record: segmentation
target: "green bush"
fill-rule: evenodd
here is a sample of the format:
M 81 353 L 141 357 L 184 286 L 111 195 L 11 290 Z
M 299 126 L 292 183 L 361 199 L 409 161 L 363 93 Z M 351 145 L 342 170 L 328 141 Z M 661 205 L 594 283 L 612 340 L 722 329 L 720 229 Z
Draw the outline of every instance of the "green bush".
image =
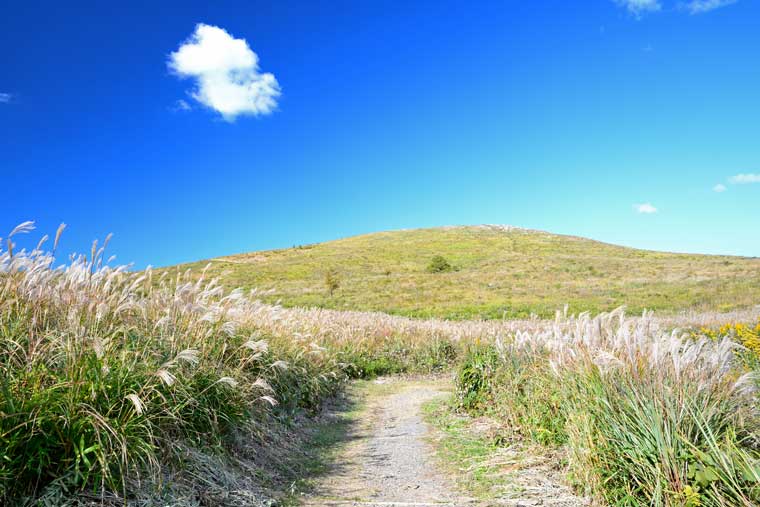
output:
M 340 356 L 346 363 L 346 373 L 353 378 L 373 378 L 378 376 L 405 373 L 421 373 L 425 374 L 440 372 L 452 366 L 459 356 L 459 347 L 451 340 L 440 338 L 432 338 L 428 340 L 414 340 L 398 336 L 386 338 L 378 342 L 350 343 L 340 350 Z
M 340 280 L 339 275 L 336 269 L 331 268 L 326 271 L 325 276 L 324 282 L 330 296 L 332 297 L 334 293 L 340 286 Z
M 431 260 L 426 270 L 431 273 L 439 273 L 452 271 L 453 269 L 452 265 L 448 261 L 447 259 L 440 255 L 435 255 Z

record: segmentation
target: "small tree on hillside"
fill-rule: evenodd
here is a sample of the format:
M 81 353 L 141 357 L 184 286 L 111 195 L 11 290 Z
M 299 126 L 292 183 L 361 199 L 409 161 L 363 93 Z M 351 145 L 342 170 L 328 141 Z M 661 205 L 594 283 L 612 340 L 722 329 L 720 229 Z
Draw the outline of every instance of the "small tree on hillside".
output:
M 325 285 L 328 290 L 330 296 L 332 297 L 335 291 L 340 287 L 340 282 L 337 270 L 331 268 L 326 271 L 325 276 Z
M 451 271 L 453 269 L 451 265 L 442 255 L 437 255 L 432 258 L 430 263 L 427 268 L 428 272 L 433 273 L 438 273 Z

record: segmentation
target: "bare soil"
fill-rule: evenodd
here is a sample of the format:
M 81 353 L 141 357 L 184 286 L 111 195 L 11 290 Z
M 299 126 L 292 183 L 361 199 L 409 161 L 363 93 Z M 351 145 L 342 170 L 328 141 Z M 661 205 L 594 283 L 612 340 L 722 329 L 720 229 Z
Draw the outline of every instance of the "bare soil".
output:
M 378 506 L 393 507 L 412 506 L 423 507 L 472 505 L 473 501 L 457 492 L 451 479 L 435 467 L 434 450 L 426 438 L 431 430 L 421 416 L 421 406 L 433 398 L 446 395 L 445 384 L 428 381 L 406 381 L 388 379 L 379 381 L 389 383 L 382 394 L 370 396 L 349 443 L 334 464 L 329 474 L 320 480 L 311 496 L 303 504 L 309 506 Z
M 493 459 L 505 465 L 503 486 L 496 500 L 473 499 L 457 489 L 455 477 L 439 468 L 434 443 L 440 435 L 423 420 L 422 406 L 432 399 L 450 394 L 450 384 L 444 380 L 393 378 L 379 379 L 364 395 L 366 404 L 346 437 L 347 442 L 325 475 L 318 479 L 313 490 L 304 500 L 302 505 L 310 507 L 333 506 L 433 507 L 502 506 L 527 507 L 531 506 L 578 507 L 590 505 L 588 500 L 575 496 L 552 465 L 550 456 L 531 455 L 518 445 L 498 450 Z M 486 430 L 482 421 L 473 421 L 472 431 L 479 432 Z M 462 472 L 467 465 L 462 463 Z

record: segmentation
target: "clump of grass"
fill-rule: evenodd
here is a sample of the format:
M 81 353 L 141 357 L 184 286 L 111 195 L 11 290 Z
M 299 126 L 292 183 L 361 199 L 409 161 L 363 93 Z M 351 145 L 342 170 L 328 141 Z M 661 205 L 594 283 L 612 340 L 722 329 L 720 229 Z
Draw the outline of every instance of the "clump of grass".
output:
M 613 505 L 734 505 L 755 506 L 760 500 L 760 449 L 757 437 L 760 424 L 754 372 L 746 370 L 736 343 L 730 339 L 690 338 L 677 331 L 665 332 L 650 314 L 638 319 L 626 319 L 622 310 L 592 318 L 585 314 L 575 318 L 558 317 L 553 327 L 518 333 L 471 351 L 460 370 L 458 389 L 461 406 L 471 410 L 486 410 L 503 420 L 514 432 L 543 444 L 566 447 L 570 464 L 570 472 L 578 485 Z M 481 367 L 485 356 L 488 368 Z
M 257 336 L 243 324 L 251 303 L 239 292 L 225 293 L 214 280 L 165 273 L 156 281 L 151 270 L 132 274 L 124 267 L 111 267 L 103 259 L 105 248 L 94 243 L 89 256 L 77 256 L 68 264 L 57 268 L 52 254 L 42 250 L 43 241 L 33 251 L 14 251 L 13 236 L 33 229 L 29 222 L 13 230 L 0 253 L 0 479 L 0 503 L 5 505 L 41 494 L 48 487 L 123 491 L 128 481 L 147 476 L 158 478 L 162 463 L 171 457 L 176 441 L 204 447 L 224 446 L 232 429 L 253 418 L 263 418 L 278 402 L 285 408 L 310 408 L 337 387 L 346 376 L 336 356 L 301 341 Z

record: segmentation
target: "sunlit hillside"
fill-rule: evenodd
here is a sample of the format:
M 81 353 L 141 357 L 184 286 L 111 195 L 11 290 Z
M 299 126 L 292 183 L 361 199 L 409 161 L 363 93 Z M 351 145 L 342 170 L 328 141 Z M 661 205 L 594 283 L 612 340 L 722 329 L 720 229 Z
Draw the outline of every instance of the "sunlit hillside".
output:
M 534 313 L 547 317 L 567 303 L 572 311 L 609 311 L 625 303 L 631 312 L 637 313 L 646 308 L 666 312 L 709 309 L 728 310 L 753 306 L 760 289 L 760 258 L 665 253 L 622 247 L 582 238 L 502 226 L 469 226 L 382 232 L 311 245 L 228 256 L 181 266 L 199 274 L 205 265 L 210 263 L 209 274 L 220 277 L 224 286 L 261 290 L 264 301 L 279 302 L 286 306 L 314 306 L 340 309 L 373 310 L 418 317 L 471 318 L 524 317 Z M 442 256 L 450 265 L 432 273 L 429 266 L 434 256 Z M 325 277 L 332 269 L 339 285 L 331 295 Z

